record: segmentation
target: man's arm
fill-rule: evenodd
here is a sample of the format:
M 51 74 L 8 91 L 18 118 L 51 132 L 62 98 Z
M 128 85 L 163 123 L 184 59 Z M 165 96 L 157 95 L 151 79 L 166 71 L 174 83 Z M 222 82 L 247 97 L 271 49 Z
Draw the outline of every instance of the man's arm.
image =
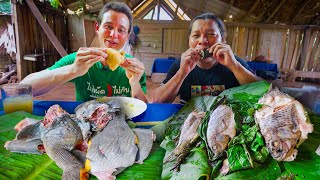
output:
M 209 52 L 213 54 L 213 57 L 221 64 L 225 66 L 232 71 L 239 83 L 241 85 L 258 81 L 263 79 L 258 77 L 244 67 L 243 67 L 239 61 L 237 61 L 229 45 L 222 43 L 217 43 L 210 47 L 210 48 Z
M 131 97 L 139 99 L 147 103 L 148 101 L 146 94 L 143 91 L 140 83 L 141 77 L 142 79 L 144 75 L 145 77 L 145 68 L 142 62 L 135 58 L 131 58 L 129 57 L 119 65 L 122 67 L 126 70 L 126 75 L 129 80 L 129 83 L 131 87 Z
M 23 84 L 28 84 L 32 85 L 33 90 L 33 94 L 34 96 L 38 96 L 47 93 L 56 88 L 56 87 L 77 77 L 79 73 L 73 70 L 72 65 L 67 65 L 69 66 L 66 66 L 51 70 L 44 70 L 39 72 L 33 73 L 24 78 L 20 83 Z
M 156 89 L 154 94 L 153 95 L 153 102 L 162 103 L 172 103 L 178 94 L 183 82 L 190 72 L 195 68 L 196 64 L 196 60 L 200 59 L 200 56 L 198 52 L 198 49 L 193 48 L 189 48 L 186 52 L 182 53 L 181 58 L 180 65 L 175 63 L 171 66 L 167 75 L 168 77 L 169 75 L 170 80 L 163 85 L 159 87 Z
M 233 73 L 240 84 L 241 85 L 258 81 L 263 80 L 263 79 L 258 77 L 251 72 L 240 64 L 241 63 L 237 62 L 234 67 L 233 65 L 230 69 Z
M 33 94 L 36 96 L 44 94 L 52 90 L 58 86 L 79 76 L 81 76 L 87 73 L 89 68 L 95 63 L 99 61 L 104 61 L 107 57 L 106 50 L 102 48 L 79 48 L 73 63 L 69 65 L 61 64 L 56 69 L 50 70 L 45 70 L 35 73 L 33 73 L 24 78 L 20 83 L 23 84 L 28 84 L 32 85 L 33 90 Z M 58 63 L 63 62 L 62 58 Z M 68 59 L 69 57 L 63 57 Z
M 183 71 L 178 71 L 166 84 L 162 84 L 164 85 L 158 87 L 153 94 L 153 102 L 156 103 L 172 103 L 175 99 L 178 94 L 178 93 L 183 82 L 186 77 L 186 75 L 181 72 Z

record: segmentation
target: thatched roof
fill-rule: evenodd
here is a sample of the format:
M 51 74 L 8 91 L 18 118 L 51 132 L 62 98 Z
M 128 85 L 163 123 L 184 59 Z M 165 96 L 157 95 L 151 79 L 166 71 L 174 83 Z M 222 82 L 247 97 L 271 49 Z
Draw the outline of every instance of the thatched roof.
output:
M 304 25 L 320 25 L 320 0 L 173 0 L 191 19 L 204 12 L 213 12 L 226 21 L 259 23 L 278 24 L 284 24 L 291 25 L 295 24 Z M 135 15 L 135 18 L 141 19 L 158 4 L 167 11 L 167 13 L 173 17 L 177 17 L 174 9 L 170 8 L 167 2 L 171 0 L 124 0 L 123 2 L 129 5 Z M 110 2 L 107 0 L 60 0 L 65 7 L 73 11 L 83 8 L 83 12 L 86 14 L 97 14 L 98 12 L 105 3 Z

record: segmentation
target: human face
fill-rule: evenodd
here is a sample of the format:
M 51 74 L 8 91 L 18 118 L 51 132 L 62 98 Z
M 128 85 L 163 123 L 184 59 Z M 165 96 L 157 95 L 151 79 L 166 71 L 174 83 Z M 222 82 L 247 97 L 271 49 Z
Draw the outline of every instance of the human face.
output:
M 212 19 L 208 19 L 204 20 L 203 19 L 199 19 L 195 21 L 194 20 L 189 38 L 189 47 L 192 48 L 202 47 L 203 48 L 208 48 L 217 43 L 226 41 L 221 36 L 217 23 Z
M 128 18 L 125 14 L 111 10 L 109 10 L 103 14 L 102 20 L 100 26 L 97 22 L 95 25 L 96 33 L 97 33 L 100 44 L 103 47 L 112 48 L 118 50 L 120 50 L 128 39 L 129 34 L 128 31 L 130 27 L 129 19 Z

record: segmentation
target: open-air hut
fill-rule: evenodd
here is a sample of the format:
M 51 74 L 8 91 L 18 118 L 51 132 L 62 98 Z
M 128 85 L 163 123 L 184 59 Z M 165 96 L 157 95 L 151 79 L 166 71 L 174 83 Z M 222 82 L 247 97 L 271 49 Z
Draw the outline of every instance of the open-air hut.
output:
M 252 0 L 248 1 L 222 0 L 177 1 L 173 0 L 131 0 L 126 2 L 132 10 L 134 17 L 134 25 L 140 29 L 137 35 L 137 42 L 132 45 L 133 55 L 139 58 L 145 64 L 147 76 L 151 75 L 153 62 L 157 58 L 179 57 L 183 51 L 187 49 L 187 41 L 189 20 L 204 12 L 213 12 L 225 21 L 228 32 L 227 41 L 238 56 L 252 62 L 258 55 L 263 55 L 266 62 L 276 64 L 281 73 L 280 79 L 286 82 L 301 79 L 313 80 L 320 77 L 320 51 L 319 45 L 320 2 L 314 0 L 302 1 L 304 0 L 295 1 L 291 0 L 271 1 Z M 96 45 L 95 33 L 93 28 L 93 24 L 98 12 L 108 0 L 88 0 L 84 1 L 68 0 L 53 1 L 49 2 L 26 0 L 22 1 L 12 0 L 11 22 L 15 31 L 17 74 L 19 80 L 31 73 L 47 68 L 66 54 L 77 51 L 79 47 L 92 46 Z

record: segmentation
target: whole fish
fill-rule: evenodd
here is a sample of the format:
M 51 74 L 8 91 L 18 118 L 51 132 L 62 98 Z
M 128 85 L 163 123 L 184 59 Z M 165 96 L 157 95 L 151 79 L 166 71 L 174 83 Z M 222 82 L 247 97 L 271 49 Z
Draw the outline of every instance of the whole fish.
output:
M 171 161 L 176 160 L 176 162 L 172 170 L 174 170 L 178 171 L 180 165 L 184 159 L 185 159 L 189 152 L 193 144 L 195 143 L 199 136 L 198 131 L 199 126 L 203 119 L 206 113 L 204 112 L 199 112 L 195 111 L 191 112 L 188 116 L 181 128 L 181 131 L 179 139 L 178 144 L 174 150 L 164 159 L 164 163 L 166 163 Z
M 225 149 L 226 149 L 229 142 L 236 134 L 236 129 L 235 127 L 236 125 L 234 117 L 234 114 L 232 110 L 229 106 L 225 105 L 219 105 L 212 113 L 209 120 L 206 134 L 208 145 L 211 150 L 212 151 L 214 156 L 213 159 L 220 157 L 223 153 Z
M 256 122 L 259 126 L 262 134 L 266 143 L 268 150 L 272 157 L 278 161 L 293 161 L 296 157 L 298 150 L 296 149 L 306 138 L 307 140 L 307 135 L 313 131 L 313 125 L 309 121 L 306 115 L 306 113 L 302 104 L 293 98 L 286 94 L 281 92 L 278 88 L 269 90 L 258 102 L 259 104 L 263 104 L 263 107 L 255 112 L 255 118 Z

